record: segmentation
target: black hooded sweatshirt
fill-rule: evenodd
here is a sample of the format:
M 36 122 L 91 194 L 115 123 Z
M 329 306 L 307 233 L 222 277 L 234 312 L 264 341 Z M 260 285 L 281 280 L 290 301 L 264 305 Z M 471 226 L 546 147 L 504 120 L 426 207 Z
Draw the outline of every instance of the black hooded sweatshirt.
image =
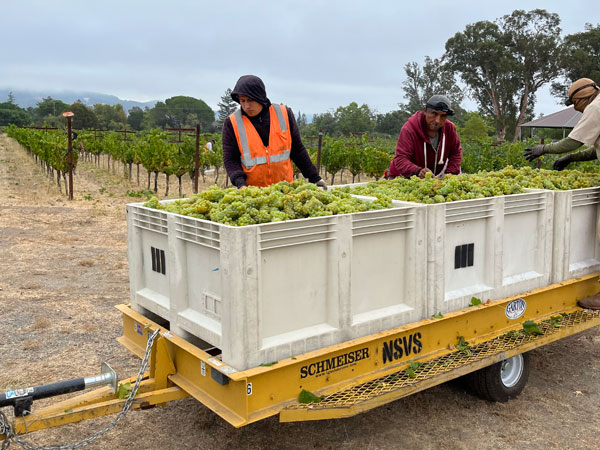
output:
M 271 101 L 267 98 L 265 87 L 261 79 L 252 75 L 245 75 L 238 80 L 231 95 L 232 99 L 239 103 L 239 95 L 244 95 L 264 106 L 260 114 L 254 117 L 249 117 L 242 109 L 242 114 L 248 118 L 257 131 L 264 145 L 268 147 L 270 130 L 270 111 Z M 228 116 L 224 122 L 222 134 L 223 159 L 225 168 L 232 183 L 239 188 L 246 185 L 246 175 L 243 170 L 241 162 L 241 154 L 230 118 Z M 291 159 L 301 172 L 310 182 L 315 183 L 321 179 L 316 168 L 310 159 L 308 153 L 301 140 L 300 133 L 292 110 L 286 106 L 288 115 L 292 142 L 290 154 Z

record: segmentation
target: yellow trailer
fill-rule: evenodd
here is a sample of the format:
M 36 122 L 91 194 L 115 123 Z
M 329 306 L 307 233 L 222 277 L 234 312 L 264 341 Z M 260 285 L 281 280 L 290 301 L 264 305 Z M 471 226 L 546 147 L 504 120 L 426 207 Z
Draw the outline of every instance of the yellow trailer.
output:
M 125 305 L 118 306 L 123 318 L 123 334 L 118 341 L 144 360 L 138 377 L 120 381 L 120 390 L 106 386 L 10 420 L 0 411 L 0 440 L 19 441 L 22 434 L 119 412 L 115 422 L 130 409 L 146 409 L 191 395 L 236 428 L 278 414 L 282 422 L 316 420 L 349 417 L 458 377 L 468 375 L 472 386 L 485 398 L 494 401 L 505 401 L 519 394 L 526 384 L 529 371 L 527 351 L 600 325 L 600 311 L 584 310 L 577 305 L 577 301 L 600 293 L 599 272 L 496 301 L 487 301 L 462 310 L 431 318 L 239 372 L 221 361 L 216 348 L 200 349 Z M 33 387 L 12 392 L 12 396 L 26 397 Z

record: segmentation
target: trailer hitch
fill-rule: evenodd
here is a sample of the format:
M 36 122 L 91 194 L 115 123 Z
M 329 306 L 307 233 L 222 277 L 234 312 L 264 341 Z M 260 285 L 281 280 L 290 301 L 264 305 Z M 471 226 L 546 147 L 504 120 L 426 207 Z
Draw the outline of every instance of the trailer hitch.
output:
M 109 386 L 113 394 L 117 393 L 118 379 L 116 372 L 104 361 L 101 367 L 101 374 L 96 376 L 91 377 L 79 378 L 21 389 L 11 390 L 0 394 L 0 407 L 13 406 L 15 417 L 22 417 L 30 413 L 33 401 L 83 390 L 93 387 L 105 385 Z

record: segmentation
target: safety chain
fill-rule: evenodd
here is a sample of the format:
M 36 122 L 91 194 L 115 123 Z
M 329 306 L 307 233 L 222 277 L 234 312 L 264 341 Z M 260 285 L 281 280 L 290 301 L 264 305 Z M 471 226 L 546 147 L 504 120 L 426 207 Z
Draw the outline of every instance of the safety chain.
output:
M 127 414 L 133 404 L 145 372 L 147 368 L 150 355 L 153 344 L 161 329 L 157 329 L 148 338 L 145 354 L 134 385 L 125 403 L 121 412 L 104 428 L 79 442 L 74 444 L 54 446 L 37 446 L 23 440 L 14 432 L 10 423 L 5 414 L 0 411 L 0 435 L 4 434 L 6 437 L 0 448 L 2 450 L 7 450 L 13 440 L 18 445 L 27 450 L 74 450 L 87 445 L 98 439 L 117 425 L 122 418 Z

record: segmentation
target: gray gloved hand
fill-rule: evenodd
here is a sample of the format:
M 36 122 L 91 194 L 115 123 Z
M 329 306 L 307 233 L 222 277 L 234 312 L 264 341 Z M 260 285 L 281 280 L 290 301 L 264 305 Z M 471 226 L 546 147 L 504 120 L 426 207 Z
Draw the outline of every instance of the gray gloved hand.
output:
M 552 167 L 552 170 L 562 171 L 563 170 L 572 162 L 572 154 L 569 154 L 562 157 L 555 161 Z
M 322 180 L 317 181 L 315 184 L 322 189 L 326 191 L 327 190 L 327 186 L 324 180 L 320 179 Z
M 531 161 L 541 156 L 545 153 L 544 149 L 545 145 L 544 144 L 540 144 L 532 148 L 526 148 L 524 153 L 523 155 L 526 160 Z

